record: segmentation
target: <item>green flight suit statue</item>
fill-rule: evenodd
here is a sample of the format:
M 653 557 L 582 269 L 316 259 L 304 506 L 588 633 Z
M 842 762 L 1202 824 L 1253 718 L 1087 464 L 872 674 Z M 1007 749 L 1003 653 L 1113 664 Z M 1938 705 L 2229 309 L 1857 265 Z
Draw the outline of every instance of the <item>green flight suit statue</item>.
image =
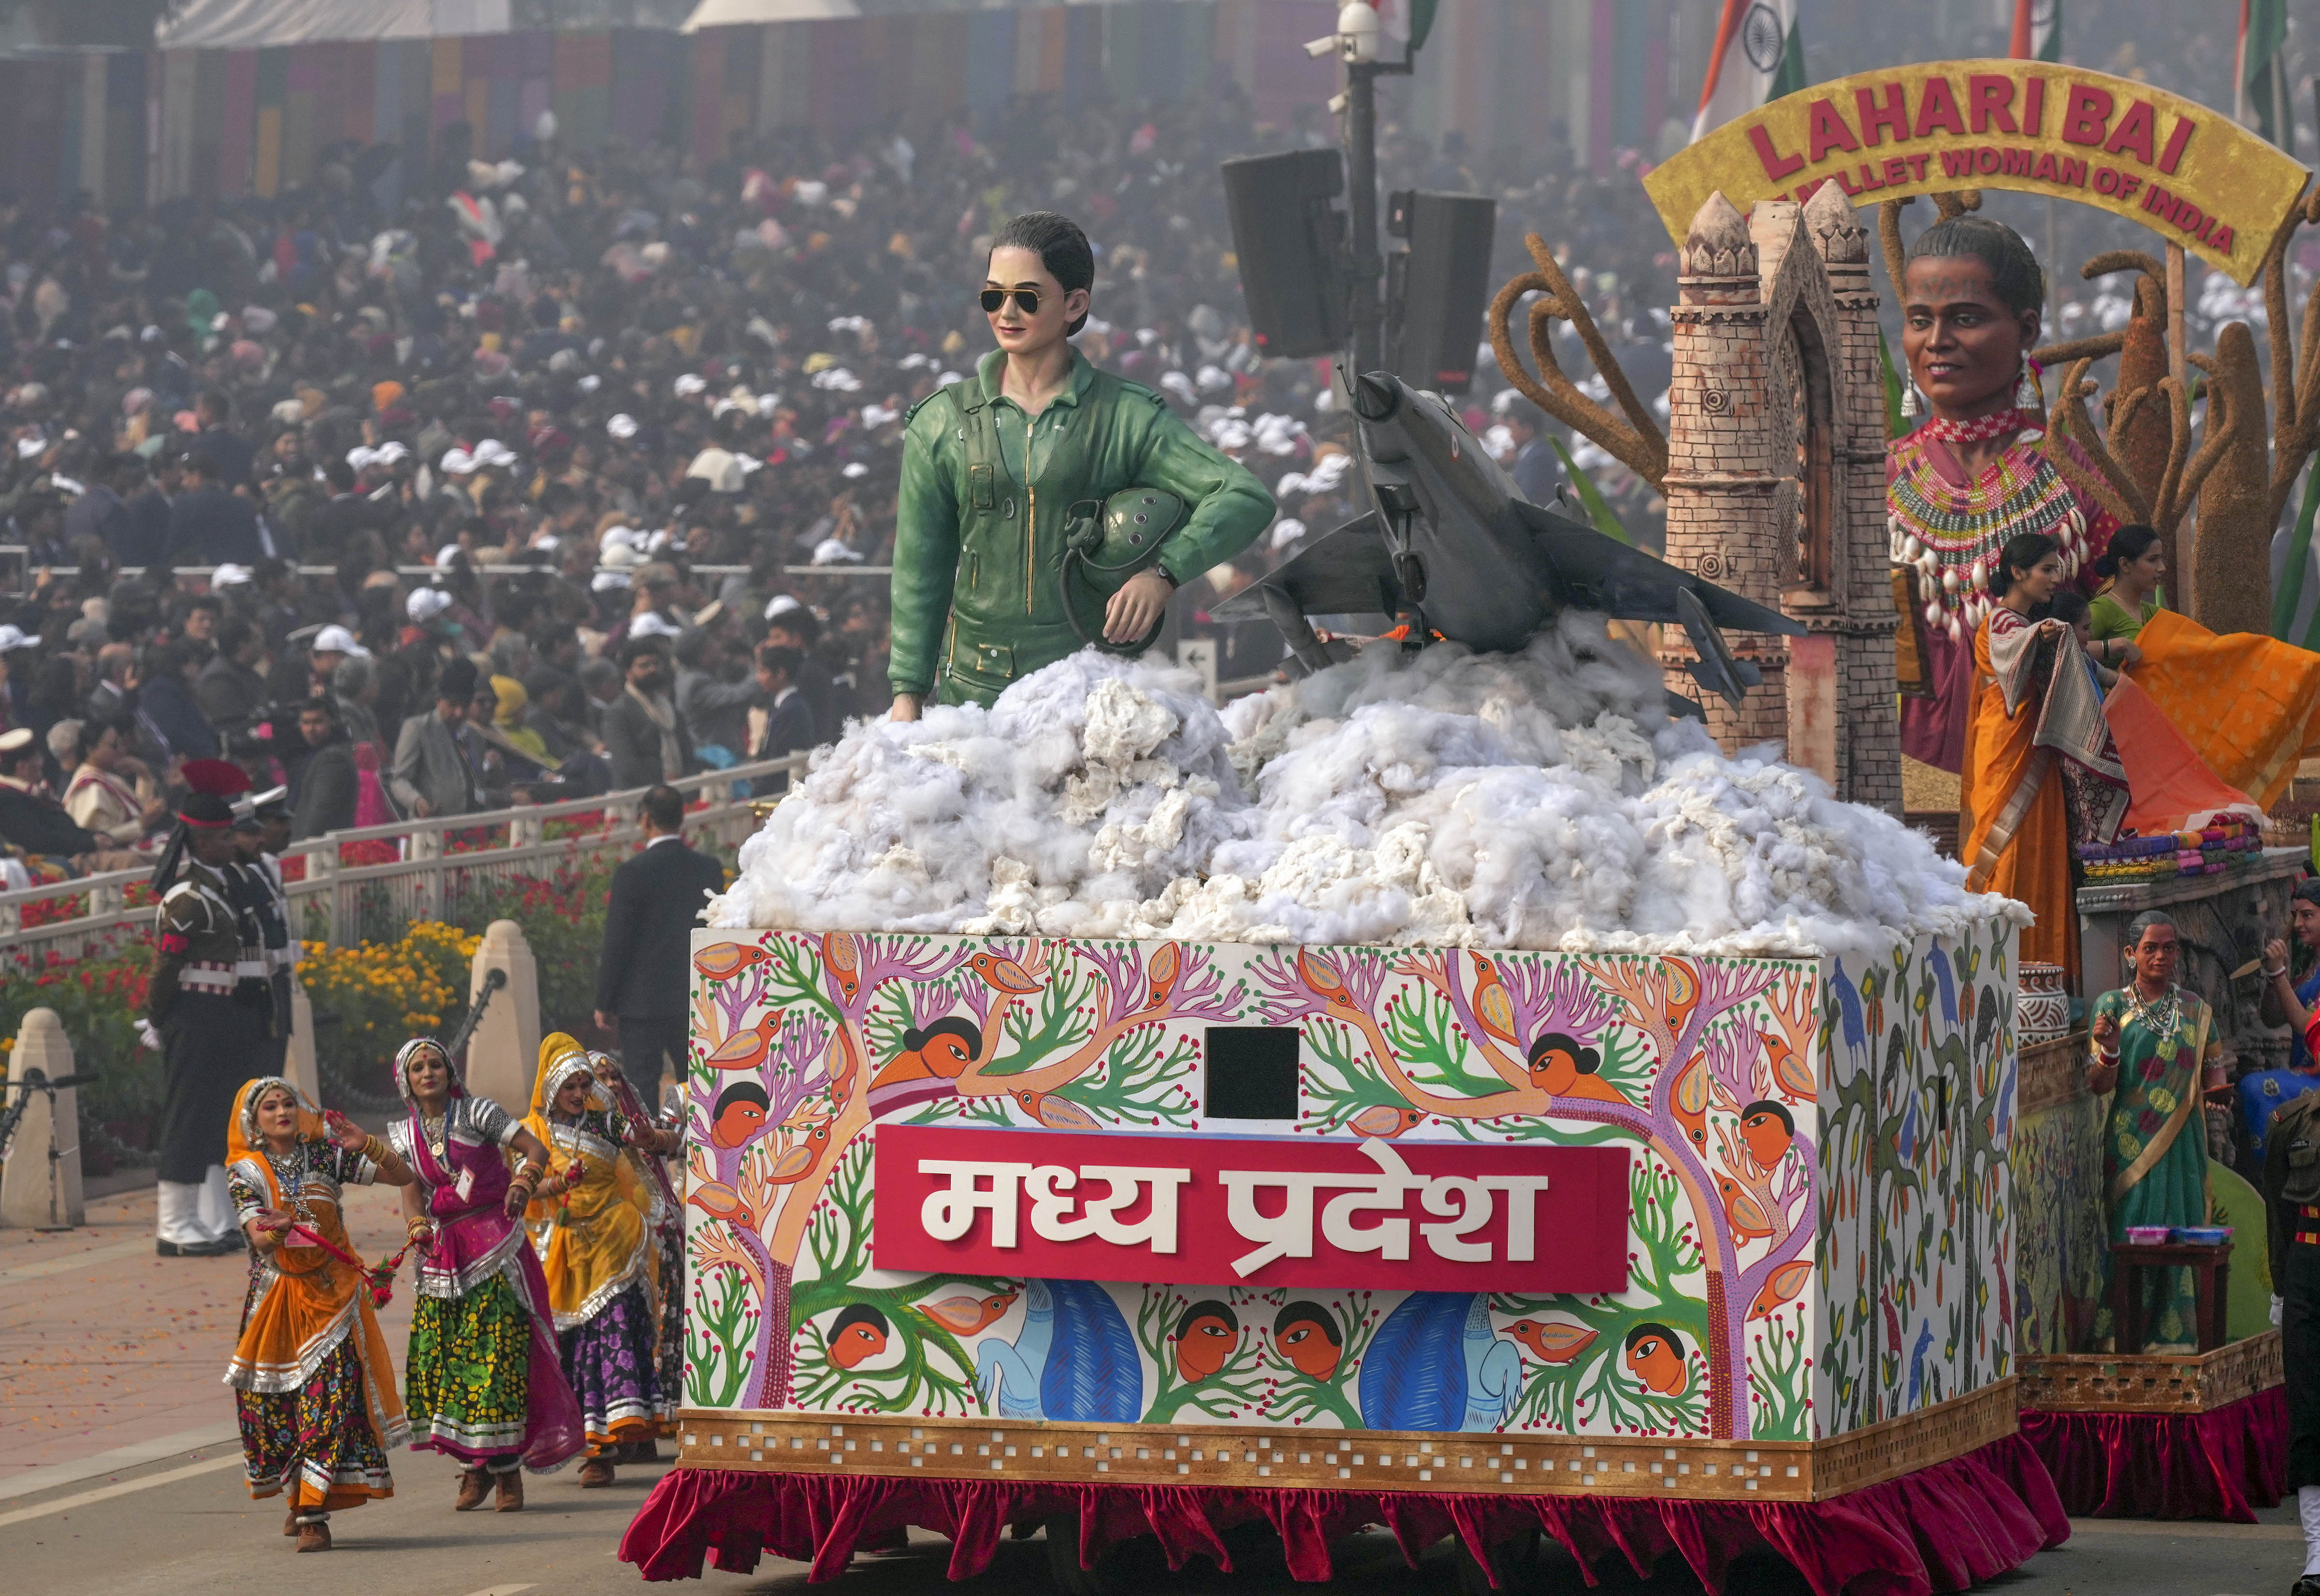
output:
M 1183 500 L 1188 513 L 1149 571 L 1130 578 L 1107 612 L 1104 636 L 1117 645 L 1140 636 L 1157 618 L 1169 591 L 1245 550 L 1272 521 L 1273 501 L 1255 475 L 1198 437 L 1154 392 L 1092 366 L 1065 341 L 1084 319 L 1093 259 L 1077 226 L 1053 213 L 1032 213 L 1011 221 L 995 241 L 983 301 L 1000 347 L 983 357 L 975 375 L 919 402 L 906 424 L 893 565 L 891 667 L 898 718 L 914 718 L 921 700 L 989 705 L 1008 684 L 1076 651 L 1083 644 L 1064 605 L 1065 527 L 1072 508 L 1135 486 L 1163 490 Z

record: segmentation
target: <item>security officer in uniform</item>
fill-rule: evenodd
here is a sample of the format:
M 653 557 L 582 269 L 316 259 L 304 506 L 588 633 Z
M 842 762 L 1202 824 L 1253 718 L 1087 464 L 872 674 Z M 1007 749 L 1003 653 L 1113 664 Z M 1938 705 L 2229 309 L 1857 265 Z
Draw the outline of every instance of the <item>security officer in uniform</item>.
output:
M 240 1085 L 263 1072 L 270 996 L 263 982 L 244 978 L 245 941 L 255 929 L 237 902 L 232 807 L 218 791 L 198 789 L 206 768 L 223 762 L 187 762 L 188 778 L 198 784 L 178 808 L 179 831 L 155 872 L 160 896 L 146 1009 L 148 1024 L 158 1032 L 165 1060 L 165 1087 L 159 1173 L 157 1250 L 163 1257 L 208 1257 L 240 1251 L 245 1244 L 235 1224 L 223 1168 L 228 1121 Z M 227 765 L 227 782 L 245 779 Z
M 240 974 L 267 981 L 270 998 L 264 1074 L 284 1074 L 291 1028 L 292 1005 L 290 971 L 297 949 L 290 934 L 289 911 L 276 851 L 287 843 L 290 824 L 285 789 L 276 788 L 236 804 L 236 884 L 256 939 L 245 951 Z
M 982 358 L 976 374 L 921 401 L 908 419 L 898 507 L 890 670 L 895 720 L 915 720 L 929 693 L 940 703 L 991 703 L 1008 684 L 1076 651 L 1098 620 L 1065 608 L 1065 530 L 1088 505 L 1130 488 L 1155 490 L 1182 500 L 1182 523 L 1151 529 L 1159 555 L 1113 591 L 1100 619 L 1103 643 L 1126 653 L 1155 634 L 1174 590 L 1246 548 L 1273 519 L 1273 499 L 1252 473 L 1198 437 L 1154 392 L 1090 365 L 1066 341 L 1088 318 L 1093 254 L 1079 226 L 1053 212 L 1017 216 L 994 239 L 981 300 L 999 347 Z
M 2296 1096 L 2274 1119 L 2267 1136 L 2263 1179 L 2275 1317 L 2282 1330 L 2288 1434 L 2288 1485 L 2295 1493 L 2306 1546 L 2306 1564 L 2291 1596 L 2320 1596 L 2320 1093 Z M 2320 1012 L 2307 1026 L 2307 1041 L 2320 1041 Z

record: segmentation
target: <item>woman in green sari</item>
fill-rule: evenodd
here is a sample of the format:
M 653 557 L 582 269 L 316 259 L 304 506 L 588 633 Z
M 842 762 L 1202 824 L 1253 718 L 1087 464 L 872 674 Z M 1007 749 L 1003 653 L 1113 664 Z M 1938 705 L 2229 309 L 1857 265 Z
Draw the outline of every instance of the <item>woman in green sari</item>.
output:
M 2212 1012 L 2200 997 L 2175 984 L 2179 934 L 2170 918 L 2152 911 L 2130 924 L 2128 953 L 2135 969 L 2134 983 L 2097 998 L 2090 1027 L 2093 1050 L 2088 1086 L 2098 1096 L 2116 1090 L 2106 1123 L 2108 1240 L 2124 1243 L 2129 1226 L 2193 1226 L 2206 1224 L 2209 1210 L 2204 1123 L 2199 1112 L 2208 1063 L 2219 1054 L 2220 1041 L 2212 1035 Z M 2144 1271 L 2145 1350 L 2197 1349 L 2198 1333 L 2189 1270 L 2169 1268 Z M 2110 1264 L 2105 1254 L 2105 1292 L 2095 1325 L 2098 1342 L 2115 1334 L 2109 1305 Z

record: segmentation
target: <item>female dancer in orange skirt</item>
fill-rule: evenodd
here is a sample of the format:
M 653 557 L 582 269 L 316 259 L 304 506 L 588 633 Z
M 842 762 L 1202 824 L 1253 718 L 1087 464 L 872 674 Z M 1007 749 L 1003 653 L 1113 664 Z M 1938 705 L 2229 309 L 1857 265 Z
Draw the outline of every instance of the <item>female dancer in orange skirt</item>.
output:
M 225 1381 L 234 1388 L 249 1491 L 259 1499 L 287 1493 L 290 1513 L 283 1533 L 298 1537 L 299 1553 L 330 1550 L 329 1513 L 394 1493 L 386 1453 L 409 1438 L 390 1357 L 376 1320 L 367 1276 L 349 1241 L 340 1204 L 344 1186 L 376 1182 L 408 1186 L 414 1175 L 392 1150 L 340 1116 L 324 1121 L 287 1080 L 267 1076 L 242 1087 L 228 1130 L 228 1187 L 240 1224 L 253 1249 L 253 1269 L 240 1335 Z

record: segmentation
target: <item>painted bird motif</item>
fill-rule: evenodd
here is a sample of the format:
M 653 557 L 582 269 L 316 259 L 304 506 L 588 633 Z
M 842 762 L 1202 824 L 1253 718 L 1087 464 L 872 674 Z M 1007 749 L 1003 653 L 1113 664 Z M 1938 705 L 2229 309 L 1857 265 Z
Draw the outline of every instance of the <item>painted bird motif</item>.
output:
M 765 1180 L 770 1185 L 793 1184 L 805 1179 L 814 1172 L 831 1145 L 831 1125 L 825 1119 L 779 1156 Z
M 1503 1425 L 1513 1411 L 1522 1384 L 1521 1355 L 1515 1346 L 1496 1337 L 1490 1320 L 1487 1294 L 1474 1294 L 1462 1331 L 1461 1349 L 1467 1373 L 1465 1410 L 1461 1427 L 1466 1432 L 1491 1431 Z
M 1373 1105 L 1362 1110 L 1346 1122 L 1348 1129 L 1362 1138 L 1394 1139 L 1427 1118 L 1424 1113 L 1402 1105 Z
M 850 1030 L 844 1024 L 835 1030 L 830 1046 L 831 1060 L 829 1095 L 833 1104 L 842 1103 L 848 1097 L 861 1065 L 861 1056 Z
M 1042 1397 L 1043 1374 L 1054 1338 L 1056 1312 L 1052 1290 L 1046 1281 L 1035 1279 L 1027 1282 L 1025 1317 L 1012 1343 L 992 1337 L 983 1339 L 976 1347 L 976 1385 L 988 1411 L 1013 1420 L 1044 1418 Z
M 1718 1175 L 1717 1184 L 1729 1229 L 1735 1240 L 1740 1242 L 1766 1238 L 1773 1234 L 1773 1227 L 1755 1195 L 1730 1176 Z
M 728 980 L 747 969 L 764 962 L 769 955 L 762 947 L 733 942 L 723 942 L 705 947 L 693 956 L 693 963 L 697 973 L 712 982 Z
M 1696 969 L 1684 960 L 1670 959 L 1661 962 L 1665 989 L 1663 1021 L 1671 1034 L 1681 1035 L 1702 993 Z
M 975 953 L 968 961 L 971 969 L 987 984 L 1001 993 L 1018 996 L 1029 995 L 1040 989 L 1039 985 L 1020 963 L 1011 959 L 987 951 Z
M 1766 1318 L 1797 1296 L 1809 1278 L 1812 1267 L 1811 1260 L 1796 1258 L 1772 1271 L 1749 1308 L 1746 1317 L 1751 1320 Z
M 1895 1136 L 1895 1147 L 1903 1163 L 1914 1167 L 1917 1162 L 1919 1141 L 1919 1096 L 1913 1091 L 1909 1096 L 1902 1120 Z
M 1800 1054 L 1782 1038 L 1767 1033 L 1763 1038 L 1765 1057 L 1776 1088 L 1783 1098 L 1790 1102 L 1809 1101 L 1817 1095 L 1808 1057 Z
M 1677 1077 L 1671 1093 L 1671 1105 L 1687 1137 L 1702 1154 L 1706 1151 L 1708 1132 L 1707 1113 L 1709 1098 L 1709 1077 L 1704 1055 L 1696 1053 Z
M 1077 1132 L 1100 1130 L 1100 1124 L 1085 1108 L 1066 1099 L 1044 1092 L 1018 1089 L 1010 1094 L 1027 1114 L 1046 1128 Z
M 861 942 L 855 934 L 843 932 L 829 932 L 822 936 L 821 946 L 823 962 L 838 988 L 842 1005 L 850 1008 L 859 992 L 861 969 Z
M 1154 952 L 1147 969 L 1148 995 L 1142 1010 L 1148 1014 L 1163 1008 L 1167 1005 L 1183 968 L 1182 950 L 1178 944 L 1171 942 L 1164 943 Z
M 1926 1356 L 1935 1339 L 1929 1319 L 1924 1322 L 1910 1356 L 1908 1391 L 1908 1406 L 1912 1411 L 1919 1406 L 1924 1388 L 1924 1367 Z
M 1357 1008 L 1336 966 L 1326 958 L 1300 946 L 1294 958 L 1300 981 L 1329 1007 L 1346 1013 L 1358 1013 Z
M 1572 1362 L 1599 1339 L 1599 1331 L 1562 1321 L 1523 1319 L 1504 1326 L 1506 1331 L 1543 1363 L 1560 1366 Z
M 755 1024 L 737 1030 L 702 1060 L 704 1067 L 711 1071 L 733 1071 L 754 1070 L 761 1067 L 770 1051 L 771 1042 L 783 1023 L 783 1011 L 772 1011 Z
M 1517 1019 L 1511 997 L 1495 962 L 1481 952 L 1470 951 L 1475 971 L 1473 1002 L 1474 1015 L 1485 1032 L 1509 1047 L 1521 1047 L 1516 1030 Z
M 1019 1294 L 1010 1291 L 980 1297 L 963 1295 L 949 1297 L 935 1303 L 916 1304 L 915 1312 L 954 1334 L 961 1337 L 977 1333 L 1003 1316 Z
M 730 1220 L 744 1216 L 748 1211 L 741 1199 L 728 1186 L 720 1183 L 708 1182 L 693 1188 L 687 1195 L 687 1203 L 716 1219 Z

